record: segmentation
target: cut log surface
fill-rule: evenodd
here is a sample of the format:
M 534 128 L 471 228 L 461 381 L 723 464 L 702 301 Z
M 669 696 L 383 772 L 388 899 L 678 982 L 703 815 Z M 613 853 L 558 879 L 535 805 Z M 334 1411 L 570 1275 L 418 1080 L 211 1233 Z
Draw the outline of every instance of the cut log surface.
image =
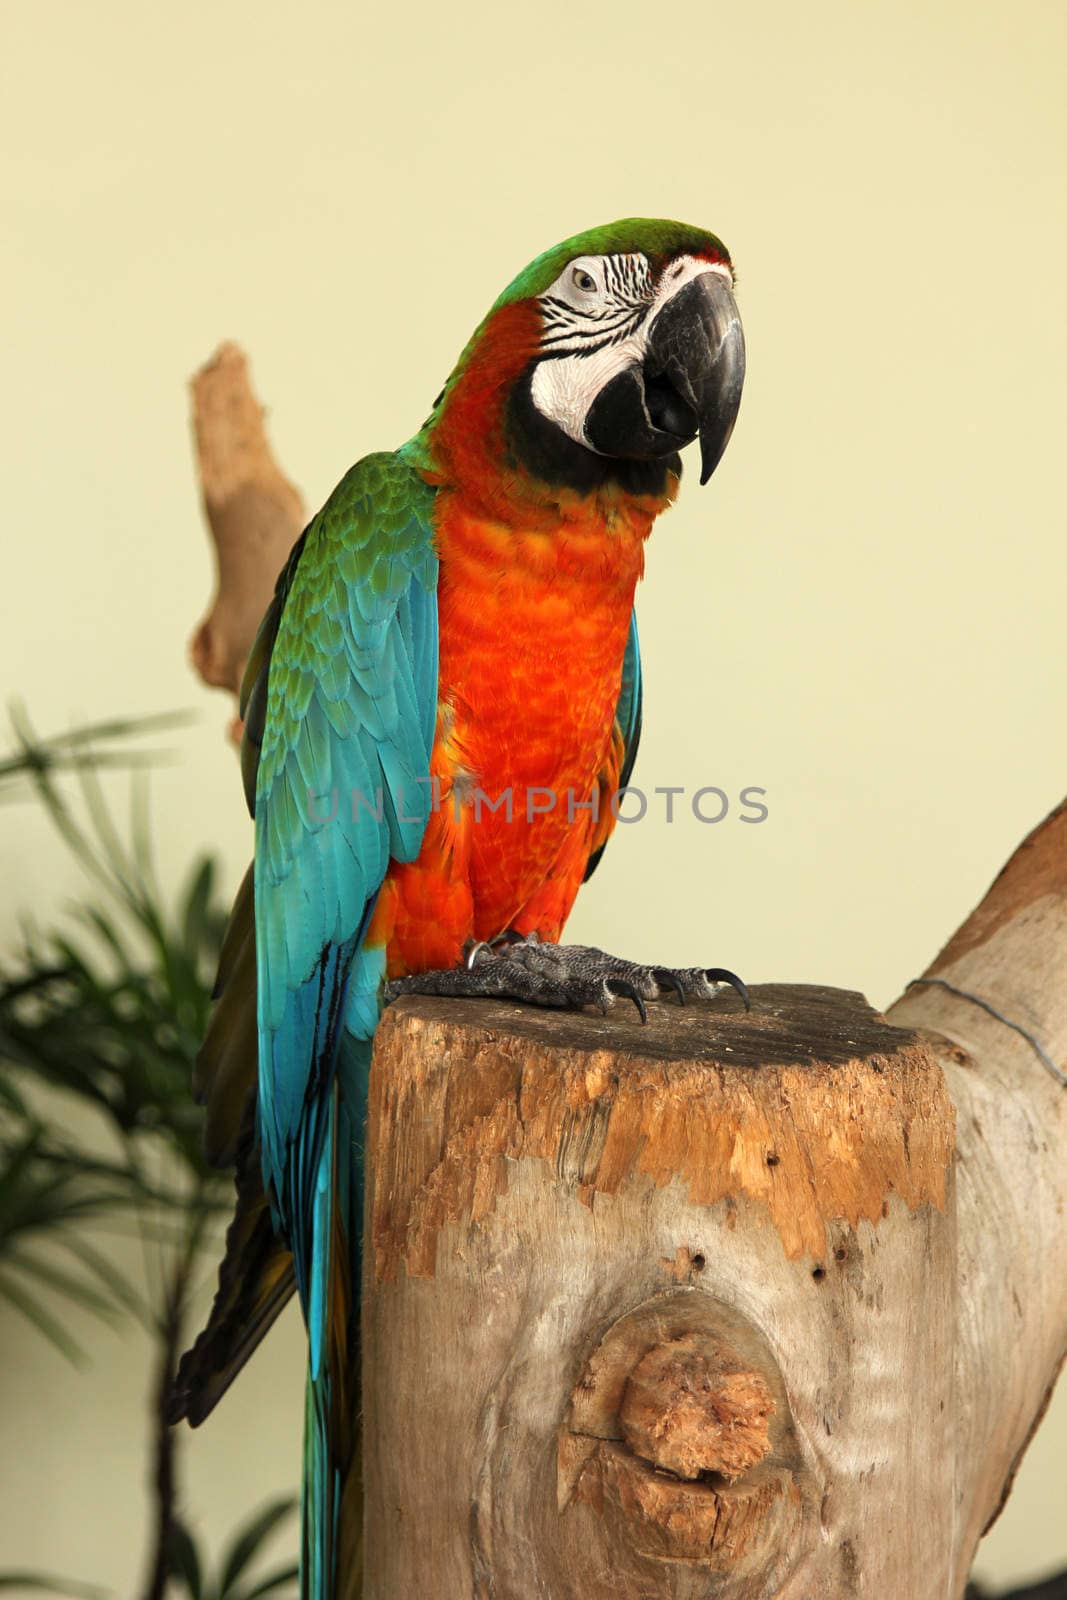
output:
M 931 1497 L 951 1498 L 952 1327 L 939 1286 L 954 1271 L 950 1197 L 955 1116 L 941 1066 L 926 1038 L 888 1025 L 857 995 L 821 987 L 756 987 L 750 1015 L 733 995 L 685 1007 L 652 1005 L 647 1027 L 618 1007 L 610 1017 L 563 1015 L 503 1004 L 408 1000 L 387 1012 L 376 1048 L 371 1093 L 365 1311 L 368 1597 L 378 1600 L 419 1593 L 498 1600 L 851 1594 L 861 1563 L 884 1596 L 949 1592 L 895 1587 L 900 1551 L 867 1517 L 874 1503 L 894 1504 L 894 1523 L 909 1525 L 909 1564 L 918 1572 L 940 1558 L 927 1513 Z M 914 1473 L 918 1437 L 931 1446 L 924 1475 Z
M 373 1242 L 377 1278 L 393 1277 L 401 1260 L 410 1276 L 434 1274 L 441 1225 L 468 1212 L 480 1223 L 508 1184 L 507 1162 L 530 1157 L 551 1163 L 588 1207 L 595 1194 L 613 1195 L 632 1177 L 647 1177 L 657 1186 L 678 1180 L 698 1206 L 745 1196 L 762 1202 L 788 1256 L 823 1256 L 830 1220 L 876 1220 L 893 1190 L 913 1208 L 927 1199 L 942 1205 L 954 1114 L 926 1041 L 886 1025 L 858 994 L 812 987 L 764 986 L 747 1015 L 736 997 L 703 1004 L 657 1004 L 644 1027 L 636 1017 L 562 1014 L 511 1005 L 425 1000 L 390 1010 L 377 1049 L 396 1062 L 383 1089 L 389 1137 L 373 1150 L 376 1173 Z M 439 1128 L 429 1120 L 437 1100 L 444 1120 Z

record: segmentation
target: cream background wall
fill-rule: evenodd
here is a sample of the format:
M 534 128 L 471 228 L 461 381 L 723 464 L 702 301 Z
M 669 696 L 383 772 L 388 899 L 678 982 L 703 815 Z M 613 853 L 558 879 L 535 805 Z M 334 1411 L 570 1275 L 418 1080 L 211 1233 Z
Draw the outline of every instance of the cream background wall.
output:
M 1063 794 L 1063 503 L 1066 9 L 1058 0 L 908 0 L 580 5 L 363 7 L 190 0 L 179 8 L 126 0 L 9 2 L 2 12 L 4 607 L 2 681 L 49 731 L 80 717 L 195 706 L 200 717 L 152 788 L 163 872 L 173 884 L 196 849 L 211 844 L 234 882 L 251 843 L 223 730 L 229 708 L 192 681 L 183 650 L 211 583 L 187 441 L 185 378 L 223 336 L 249 349 L 281 458 L 314 507 L 355 457 L 413 432 L 474 323 L 515 270 L 558 237 L 621 214 L 674 215 L 713 227 L 735 253 L 749 344 L 749 381 L 734 443 L 707 491 L 690 475 L 678 507 L 655 531 L 639 607 L 647 669 L 646 727 L 637 783 L 765 787 L 770 816 L 760 827 L 657 817 L 620 832 L 571 929 L 640 957 L 730 963 L 752 979 L 819 980 L 857 987 L 887 1004 L 947 936 L 1019 839 Z M 95 1363 L 79 1376 L 7 1313 L 0 1317 L 0 1566 L 44 1566 L 132 1592 L 140 1567 L 146 1351 L 135 1335 L 86 1330 Z M 190 1451 L 188 1503 L 214 1542 L 262 1496 L 295 1482 L 302 1386 L 299 1329 L 291 1316 Z M 1067 1562 L 1067 1403 L 1044 1424 L 979 1569 L 1001 1581 Z M 79 883 L 31 809 L 3 811 L 3 938 L 10 947 L 20 912 L 56 917 Z

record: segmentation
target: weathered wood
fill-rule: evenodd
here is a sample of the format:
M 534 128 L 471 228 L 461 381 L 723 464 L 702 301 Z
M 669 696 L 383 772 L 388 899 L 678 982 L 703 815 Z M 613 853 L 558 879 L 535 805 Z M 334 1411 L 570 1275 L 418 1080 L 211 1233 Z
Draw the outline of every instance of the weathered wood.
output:
M 1044 1411 L 1067 1350 L 1067 1089 L 1048 1069 L 1067 1069 L 1067 803 L 1051 814 L 1021 845 L 981 903 L 923 975 L 932 982 L 910 988 L 888 1013 L 894 1022 L 923 1031 L 937 1048 L 957 1110 L 958 1144 L 956 1195 L 958 1246 L 955 1317 L 957 1332 L 955 1539 L 961 1580 L 978 1540 L 1003 1507 L 1023 1453 Z
M 1067 1338 L 1067 1098 L 1026 1041 L 974 1005 L 935 988 L 911 989 L 886 1023 L 853 993 L 766 986 L 747 1017 L 733 996 L 683 1009 L 661 1002 L 644 1029 L 620 1007 L 610 1018 L 549 1014 L 497 1003 L 404 1001 L 384 1018 L 372 1072 L 364 1297 L 368 1600 L 431 1592 L 445 1600 L 655 1600 L 661 1597 L 935 1600 L 962 1594 L 977 1538 L 992 1515 L 1054 1376 Z M 972 988 L 1037 1032 L 1060 1062 L 1067 1044 L 1067 895 L 1051 860 L 1067 847 L 1062 816 L 1026 847 L 928 975 Z
M 910 1443 L 917 1401 L 937 1410 L 950 1357 L 948 1322 L 915 1336 L 901 1292 L 919 1299 L 929 1273 L 949 1271 L 952 1239 L 944 1213 L 954 1121 L 941 1070 L 923 1039 L 885 1026 L 858 996 L 820 989 L 757 988 L 750 1017 L 733 997 L 698 1006 L 656 1005 L 646 1028 L 626 1016 L 556 1016 L 509 1006 L 413 1002 L 388 1013 L 375 1059 L 368 1153 L 374 1177 L 369 1217 L 365 1387 L 369 1562 L 366 1593 L 375 1600 L 433 1587 L 443 1597 L 768 1595 L 785 1589 L 805 1552 L 826 1560 L 823 1533 L 837 1515 L 823 1461 L 828 1441 L 920 1527 L 932 1485 L 915 1477 Z M 663 1472 L 633 1440 L 631 1383 L 649 1370 L 649 1352 L 676 1350 L 681 1341 L 713 1372 L 748 1376 L 746 1429 L 765 1425 L 770 1446 L 747 1471 L 704 1470 L 695 1482 Z M 839 1576 L 862 1556 L 843 1538 L 834 1559 Z M 886 1433 L 866 1452 L 872 1413 L 881 1415 Z M 870 1559 L 893 1560 L 883 1540 Z
M 879 1020 L 854 994 L 765 987 L 750 1018 L 731 999 L 702 1007 L 654 1006 L 647 1030 L 627 1016 L 566 1018 L 498 1005 L 408 1001 L 385 1018 L 373 1067 L 365 1263 L 365 1362 L 368 1600 L 427 1594 L 446 1600 L 585 1600 L 715 1596 L 791 1600 L 952 1600 L 961 1594 L 977 1541 L 1002 1504 L 1067 1348 L 1067 1091 L 1052 1075 L 1067 1059 L 1067 814 L 1061 808 L 1026 842 L 917 986 Z M 194 380 L 194 420 L 207 519 L 217 552 L 218 592 L 190 647 L 204 681 L 235 691 L 257 624 L 304 517 L 299 497 L 273 460 L 241 351 L 225 345 Z
M 189 652 L 195 669 L 207 684 L 236 692 L 255 633 L 273 593 L 275 580 L 303 526 L 303 507 L 299 494 L 281 471 L 271 451 L 264 427 L 264 412 L 251 387 L 246 358 L 237 345 L 225 342 L 192 379 L 193 425 L 205 514 L 216 557 L 217 587 L 209 609 L 192 636 Z
M 712 1472 L 733 1480 L 753 1468 L 773 1449 L 767 1424 L 777 1405 L 768 1384 L 758 1371 L 753 1371 L 739 1354 L 722 1345 L 708 1351 L 695 1333 L 687 1333 L 657 1344 L 640 1357 L 627 1375 L 616 1412 L 624 1444 L 632 1455 L 678 1478 L 694 1481 Z

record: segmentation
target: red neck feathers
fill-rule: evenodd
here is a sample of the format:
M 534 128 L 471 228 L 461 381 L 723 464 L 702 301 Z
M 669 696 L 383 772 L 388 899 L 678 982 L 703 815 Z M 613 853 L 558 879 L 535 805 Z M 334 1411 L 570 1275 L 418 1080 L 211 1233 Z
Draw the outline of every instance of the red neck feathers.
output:
M 528 300 L 504 305 L 488 318 L 445 397 L 428 435 L 435 468 L 428 476 L 431 481 L 458 494 L 468 509 L 496 522 L 533 528 L 548 528 L 594 516 L 611 524 L 620 516 L 636 514 L 648 523 L 674 498 L 679 483 L 674 473 L 666 473 L 663 493 L 638 495 L 609 480 L 586 493 L 536 477 L 524 464 L 508 432 L 508 406 L 516 388 L 540 350 L 541 318 L 536 303 Z
M 541 330 L 539 313 L 534 302 L 524 301 L 503 306 L 487 320 L 459 375 L 447 393 L 441 413 L 432 430 L 433 455 L 441 470 L 433 476 L 445 486 L 458 488 L 465 499 L 499 520 L 511 521 L 523 503 L 545 501 L 536 484 L 511 462 L 506 433 L 506 407 L 513 387 L 537 352 Z

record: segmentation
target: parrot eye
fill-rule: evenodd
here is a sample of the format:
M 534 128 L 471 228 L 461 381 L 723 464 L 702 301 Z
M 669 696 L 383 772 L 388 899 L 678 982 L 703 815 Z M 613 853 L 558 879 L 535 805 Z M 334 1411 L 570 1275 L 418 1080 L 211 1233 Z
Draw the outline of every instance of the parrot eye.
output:
M 572 275 L 572 281 L 577 288 L 587 293 L 595 292 L 598 286 L 596 280 L 586 269 L 578 267 L 574 269 Z

